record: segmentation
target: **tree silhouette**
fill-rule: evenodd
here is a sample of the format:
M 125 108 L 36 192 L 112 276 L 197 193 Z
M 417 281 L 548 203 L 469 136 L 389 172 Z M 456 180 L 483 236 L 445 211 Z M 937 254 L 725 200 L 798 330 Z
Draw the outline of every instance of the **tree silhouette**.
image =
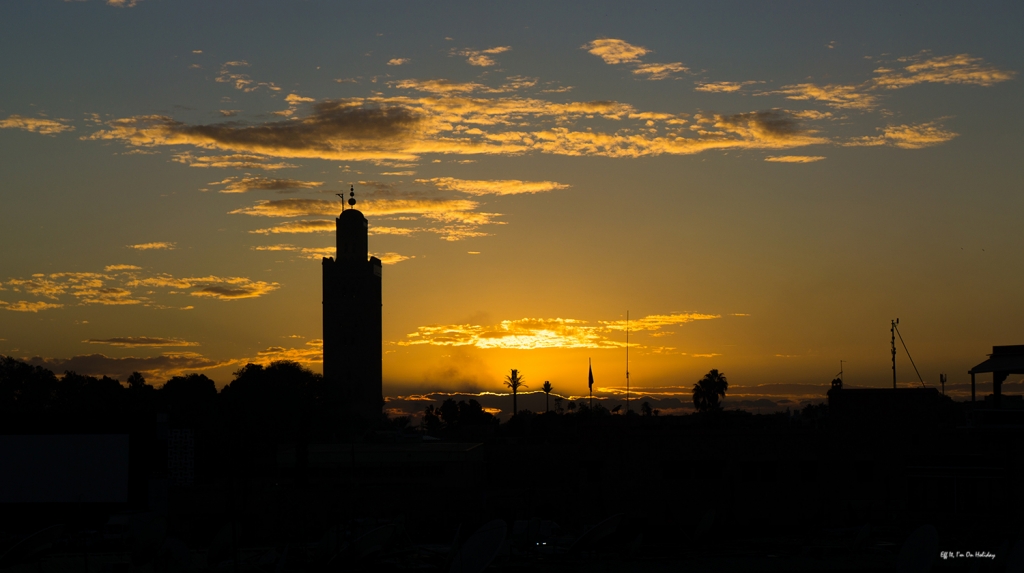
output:
M 542 388 L 546 396 L 545 401 L 545 413 L 549 412 L 549 399 L 550 393 L 553 389 L 553 388 L 549 381 L 545 381 Z
M 439 414 L 445 426 L 453 429 L 457 427 L 459 423 L 459 416 L 460 412 L 459 406 L 453 398 L 447 398 L 441 405 L 439 409 Z
M 427 431 L 434 432 L 438 431 L 441 427 L 440 410 L 430 403 L 425 409 L 421 424 L 425 427 Z
M 218 397 L 218 393 L 213 380 L 202 374 L 196 373 L 171 377 L 158 391 L 161 400 L 166 406 L 172 422 L 176 425 L 184 427 L 195 427 L 202 419 L 210 417 Z
M 136 371 L 127 378 L 128 388 L 135 390 L 140 390 L 146 386 L 146 381 L 142 374 Z
M 234 429 L 247 438 L 268 441 L 296 441 L 307 436 L 311 431 L 328 435 L 341 430 L 339 425 L 349 422 L 349 418 L 337 415 L 340 405 L 337 396 L 325 394 L 322 376 L 294 362 L 276 361 L 266 365 L 248 364 L 234 373 L 235 379 L 221 391 L 221 396 Z
M 651 406 L 649 402 L 646 401 L 641 404 L 641 414 L 646 417 L 651 416 L 653 411 Z
M 517 402 L 517 393 L 519 388 L 524 388 L 527 386 L 523 382 L 524 378 L 519 373 L 517 369 L 511 369 L 511 374 L 505 377 L 505 381 L 504 384 L 512 390 L 513 396 L 513 416 L 518 413 Z
M 726 377 L 716 369 L 713 369 L 694 385 L 693 392 L 693 400 L 695 408 L 700 412 L 718 411 L 722 409 L 720 403 L 720 395 L 723 399 L 729 386 Z
M 38 414 L 53 406 L 59 383 L 54 373 L 39 366 L 32 366 L 8 356 L 1 356 L 0 361 L 0 415 L 4 418 L 1 422 L 5 422 L 13 413 Z

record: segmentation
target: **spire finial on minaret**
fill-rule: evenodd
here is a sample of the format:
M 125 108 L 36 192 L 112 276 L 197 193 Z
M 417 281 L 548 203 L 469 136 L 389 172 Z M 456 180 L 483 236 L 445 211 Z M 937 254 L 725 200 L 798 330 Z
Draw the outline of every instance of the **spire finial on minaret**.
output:
M 348 199 L 348 203 L 352 208 L 356 204 L 356 200 L 354 198 L 354 185 L 350 186 L 350 198 Z

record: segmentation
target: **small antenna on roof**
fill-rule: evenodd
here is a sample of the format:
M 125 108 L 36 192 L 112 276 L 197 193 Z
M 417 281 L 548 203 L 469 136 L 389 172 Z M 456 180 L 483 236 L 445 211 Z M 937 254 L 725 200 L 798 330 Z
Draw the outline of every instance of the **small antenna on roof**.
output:
M 349 206 L 354 208 L 356 201 L 354 198 L 354 185 L 350 187 L 350 197 L 348 201 Z

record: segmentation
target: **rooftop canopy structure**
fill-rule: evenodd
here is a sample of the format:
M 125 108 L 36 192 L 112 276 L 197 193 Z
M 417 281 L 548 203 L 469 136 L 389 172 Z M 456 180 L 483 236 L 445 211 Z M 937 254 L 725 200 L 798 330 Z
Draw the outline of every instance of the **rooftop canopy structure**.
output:
M 1001 386 L 1002 382 L 1011 374 L 1024 374 L 1024 345 L 1011 345 L 1009 346 L 993 346 L 993 350 L 988 359 L 969 370 L 971 377 L 972 403 L 976 398 L 976 392 L 975 375 L 979 373 L 993 373 L 993 405 L 997 410 L 1000 406 Z

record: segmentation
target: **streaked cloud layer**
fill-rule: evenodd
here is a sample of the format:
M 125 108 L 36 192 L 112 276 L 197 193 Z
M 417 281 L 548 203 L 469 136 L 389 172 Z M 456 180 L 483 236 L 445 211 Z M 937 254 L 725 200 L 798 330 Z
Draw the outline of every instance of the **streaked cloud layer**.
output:
M 847 146 L 892 146 L 907 149 L 920 149 L 945 143 L 959 134 L 943 129 L 936 121 L 923 124 L 915 125 L 901 125 L 895 126 L 891 125 L 884 128 L 879 128 L 880 134 L 876 136 L 866 136 L 853 139 L 843 144 Z
M 270 190 L 280 192 L 287 192 L 302 189 L 316 188 L 322 186 L 324 182 L 310 181 L 304 181 L 292 179 L 281 179 L 262 177 L 229 177 L 221 181 L 208 183 L 211 185 L 224 186 L 220 189 L 220 193 L 243 193 L 255 190 Z
M 175 338 L 150 337 L 144 336 L 139 337 L 127 336 L 125 337 L 115 337 L 104 339 L 88 339 L 82 342 L 93 344 L 103 344 L 122 347 L 185 347 L 198 346 L 198 343 Z
M 28 303 L 7 304 L 3 307 L 9 310 L 26 310 L 31 312 L 74 305 L 102 305 L 109 306 L 138 305 L 159 308 L 174 308 L 165 304 L 172 301 L 164 295 L 184 295 L 228 301 L 260 297 L 278 289 L 280 285 L 275 282 L 256 281 L 243 277 L 220 277 L 216 276 L 186 277 L 177 277 L 164 273 L 149 273 L 133 269 L 116 272 L 62 272 L 46 274 L 38 273 L 28 278 L 10 278 L 0 284 L 7 290 L 59 302 L 36 301 Z
M 101 354 L 78 355 L 70 358 L 55 358 L 33 357 L 26 359 L 30 364 L 43 367 L 56 372 L 73 371 L 79 374 L 97 376 L 109 376 L 115 379 L 125 380 L 134 372 L 139 372 L 150 382 L 161 383 L 174 376 L 192 372 L 203 371 L 237 364 L 236 360 L 214 360 L 194 352 L 178 352 L 149 357 L 111 357 Z
M 487 326 L 466 324 L 421 326 L 398 345 L 471 346 L 484 349 L 503 348 L 524 350 L 550 348 L 616 348 L 625 346 L 625 338 L 613 333 L 626 331 L 627 321 L 599 321 L 596 325 L 583 320 L 556 318 L 552 319 L 534 318 L 524 318 L 516 320 L 505 320 L 495 325 Z M 653 331 L 668 326 L 675 326 L 699 320 L 719 319 L 720 315 L 693 313 L 653 315 L 630 321 L 628 327 L 632 332 Z
M 27 131 L 48 135 L 74 130 L 73 126 L 68 124 L 67 120 L 56 120 L 44 118 L 35 118 L 25 117 L 15 114 L 5 119 L 0 120 L 0 129 L 21 129 Z
M 517 180 L 463 180 L 450 177 L 440 177 L 428 179 L 417 179 L 416 182 L 431 183 L 440 189 L 460 192 L 472 195 L 503 195 L 530 194 L 568 188 L 570 185 L 549 181 L 542 181 L 532 182 Z
M 132 147 L 191 146 L 195 151 L 178 152 L 175 160 L 193 166 L 214 166 L 271 169 L 292 166 L 266 158 L 296 159 L 417 161 L 425 155 L 517 155 L 527 153 L 580 156 L 638 157 L 656 155 L 688 155 L 710 150 L 795 148 L 833 143 L 821 126 L 804 125 L 829 116 L 774 108 L 727 114 L 643 111 L 628 103 L 616 101 L 559 101 L 517 94 L 523 90 L 535 90 L 537 79 L 511 75 L 496 88 L 481 82 L 458 82 L 441 78 L 424 80 L 406 79 L 389 82 L 395 89 L 425 92 L 429 96 L 380 95 L 319 100 L 290 93 L 288 119 L 257 122 L 187 123 L 165 115 L 141 115 L 106 121 L 104 127 L 87 135 L 85 139 L 119 141 Z M 924 83 L 992 85 L 1014 78 L 1014 72 L 1003 70 L 970 55 L 936 56 L 924 53 L 895 60 L 893 67 L 877 67 L 872 77 L 859 84 L 803 82 L 755 92 L 759 97 L 778 96 L 793 102 L 819 103 L 838 110 L 871 111 L 880 106 L 885 92 Z M 629 64 L 633 75 L 662 80 L 689 70 L 683 63 L 644 63 L 639 60 L 651 50 L 620 40 L 605 38 L 588 43 L 583 47 L 609 64 Z M 734 93 L 759 81 L 699 82 L 695 90 L 711 93 Z M 238 89 L 251 90 L 264 85 L 223 71 L 248 66 L 244 61 L 225 63 L 217 81 L 233 81 Z M 37 130 L 58 134 L 63 124 L 39 124 Z M 459 54 L 496 54 L 507 50 L 501 47 L 475 52 L 462 50 Z M 29 130 L 27 119 L 12 116 L 11 125 Z M 237 182 L 224 191 L 251 188 Z M 226 151 L 227 155 L 195 154 L 212 150 Z M 293 106 L 309 104 L 305 116 Z M 240 181 L 272 181 L 249 177 Z

